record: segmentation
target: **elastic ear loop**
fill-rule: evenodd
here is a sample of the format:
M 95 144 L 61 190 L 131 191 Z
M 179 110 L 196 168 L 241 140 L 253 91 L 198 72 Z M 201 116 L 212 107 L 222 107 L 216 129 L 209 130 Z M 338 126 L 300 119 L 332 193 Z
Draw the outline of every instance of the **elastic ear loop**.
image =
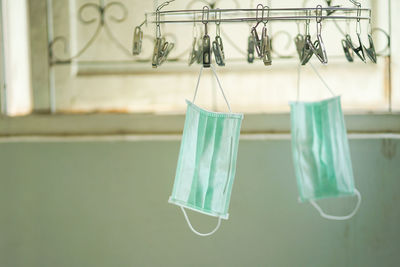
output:
M 218 221 L 217 225 L 215 229 L 208 233 L 201 233 L 194 229 L 189 219 L 185 209 L 181 206 L 181 209 L 184 215 L 186 221 L 188 225 L 192 232 L 198 235 L 203 237 L 212 235 L 213 234 L 219 229 L 221 222 L 221 217 L 218 217 Z
M 335 216 L 326 214 L 322 209 L 314 200 L 310 200 L 310 202 L 314 207 L 320 213 L 321 217 L 332 220 L 347 220 L 353 217 L 357 212 L 361 204 L 362 200 L 360 192 L 356 189 L 354 189 L 355 195 L 356 195 L 358 200 L 357 201 L 356 207 L 354 209 L 349 215 L 343 216 Z
M 336 95 L 323 78 L 318 71 L 310 61 L 309 64 L 312 68 L 314 72 L 320 80 L 329 91 L 332 95 L 333 96 L 335 96 Z M 300 84 L 301 64 L 298 65 L 297 74 L 297 101 L 299 101 L 300 93 Z
M 211 69 L 216 79 L 220 90 L 222 94 L 226 104 L 230 113 L 232 113 L 229 103 L 223 89 L 219 79 L 216 73 L 215 69 L 213 65 L 211 65 Z M 202 75 L 203 67 L 203 65 L 200 69 L 200 70 L 198 78 L 196 87 L 194 96 L 192 102 L 193 103 L 194 103 L 196 98 L 200 81 L 201 75 Z

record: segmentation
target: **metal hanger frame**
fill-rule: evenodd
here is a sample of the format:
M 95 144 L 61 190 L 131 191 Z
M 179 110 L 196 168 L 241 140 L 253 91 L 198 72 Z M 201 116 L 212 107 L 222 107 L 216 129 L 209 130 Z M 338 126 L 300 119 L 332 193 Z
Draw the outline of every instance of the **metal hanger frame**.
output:
M 311 8 L 269 8 L 269 14 L 263 19 L 270 21 L 303 21 L 311 19 L 321 18 L 323 20 L 370 20 L 371 9 L 365 8 L 331 7 L 324 7 L 319 11 L 323 14 L 320 17 L 316 12 L 315 6 Z M 203 9 L 193 9 L 191 10 L 170 10 L 146 13 L 146 17 L 147 23 L 159 23 L 163 24 L 180 23 L 199 23 L 203 22 L 202 17 Z M 210 9 L 209 12 L 211 16 L 205 21 L 208 23 L 225 23 L 256 22 L 258 21 L 257 14 L 258 9 Z M 217 13 L 219 17 L 217 19 Z

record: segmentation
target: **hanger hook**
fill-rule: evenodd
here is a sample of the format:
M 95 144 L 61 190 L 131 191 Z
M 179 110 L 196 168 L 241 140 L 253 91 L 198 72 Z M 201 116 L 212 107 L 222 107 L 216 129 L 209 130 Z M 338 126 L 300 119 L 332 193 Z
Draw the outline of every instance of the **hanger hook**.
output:
M 197 37 L 198 35 L 196 24 L 196 14 L 197 13 L 193 12 L 193 34 L 192 32 L 193 37 Z
M 269 21 L 270 14 L 270 10 L 269 6 L 264 6 L 263 9 L 262 15 L 263 17 L 264 25 L 266 25 Z M 267 18 L 264 22 L 264 12 L 265 8 L 267 11 Z
M 215 11 L 215 17 L 216 31 L 216 35 L 219 36 L 220 36 L 220 28 L 222 13 L 220 9 L 218 7 Z
M 361 4 L 358 2 L 354 0 L 349 0 L 351 3 L 358 7 L 361 7 Z
M 258 4 L 256 10 L 256 20 L 257 24 L 252 28 L 256 28 L 259 24 L 261 22 L 263 22 L 264 14 L 264 6 L 262 4 Z M 261 20 L 259 17 L 259 12 L 261 9 Z
M 166 1 L 159 5 L 156 9 L 157 12 L 158 10 L 158 12 L 164 7 L 168 5 L 172 2 L 176 0 L 169 0 L 167 1 Z
M 369 13 L 368 29 L 368 34 L 370 34 L 371 36 L 372 32 L 372 27 L 371 22 L 372 10 L 370 10 Z
M 208 6 L 204 6 L 203 8 L 202 15 L 202 23 L 206 25 L 208 23 L 209 17 L 209 8 Z
M 309 19 L 310 13 L 310 11 L 308 10 L 306 10 L 306 17 L 307 17 L 305 25 L 305 34 L 308 35 L 309 35 L 310 31 L 309 32 L 310 17 Z
M 361 17 L 360 19 L 361 15 L 361 3 L 358 2 L 354 0 L 348 0 L 351 2 L 356 6 L 357 6 L 357 17 L 356 28 L 356 32 L 358 35 L 361 34 L 361 21 L 360 23 Z
M 317 35 L 321 35 L 322 23 L 321 25 L 322 19 L 322 7 L 321 5 L 317 5 L 316 10 L 316 15 L 317 31 Z
M 160 24 L 161 17 L 160 10 L 171 3 L 172 2 L 176 0 L 168 0 L 159 5 L 156 9 L 156 35 L 157 37 L 161 37 L 161 33 Z
M 221 12 L 220 8 L 217 8 L 215 11 L 215 21 L 216 19 L 215 23 L 216 25 L 220 25 L 221 23 L 222 12 Z
M 316 8 L 316 21 L 319 25 L 322 21 L 322 7 L 321 5 L 317 5 Z
M 160 17 L 160 13 L 158 9 L 156 11 L 156 36 L 157 38 L 161 37 L 161 33 L 160 22 L 161 18 Z

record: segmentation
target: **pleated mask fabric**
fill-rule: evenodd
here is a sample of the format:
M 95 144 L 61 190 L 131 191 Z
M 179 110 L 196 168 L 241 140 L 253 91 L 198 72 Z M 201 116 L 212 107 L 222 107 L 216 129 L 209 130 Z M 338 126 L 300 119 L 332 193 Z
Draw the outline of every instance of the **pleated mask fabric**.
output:
M 344 118 L 341 106 L 341 99 L 338 95 L 325 100 L 313 102 L 304 102 L 298 101 L 290 103 L 291 117 L 292 155 L 300 199 L 301 202 L 309 201 L 320 213 L 322 217 L 337 220 L 343 220 L 351 218 L 358 209 L 361 201 L 361 196 L 354 185 L 354 178 L 350 153 Z M 334 216 L 325 214 L 315 201 L 316 200 L 326 198 L 333 198 L 357 195 L 358 201 L 356 207 L 350 215 L 344 216 Z M 322 79 L 316 69 L 311 65 L 318 76 Z M 328 88 L 334 96 L 332 91 Z
M 312 200 L 324 198 L 354 195 L 354 179 L 345 125 L 340 103 L 340 97 L 335 97 L 323 101 L 306 103 L 307 102 L 294 102 L 290 104 L 291 110 L 292 146 L 293 159 L 294 163 L 300 197 L 301 201 Z
M 243 114 L 227 113 L 208 111 L 199 107 L 193 103 L 196 97 L 199 81 L 196 90 L 195 96 L 192 102 L 186 100 L 187 106 L 186 117 L 172 194 L 168 201 L 181 207 L 190 228 L 197 234 L 204 236 L 214 233 L 202 234 L 193 229 L 188 218 L 184 208 L 190 209 L 201 213 L 219 218 L 217 227 L 215 230 L 219 227 L 220 219 L 228 219 L 228 211 L 235 174 L 241 123 L 243 118 Z M 211 68 L 216 78 L 226 102 L 229 110 L 230 108 L 217 76 L 213 67 Z M 198 82 L 203 71 L 201 68 Z

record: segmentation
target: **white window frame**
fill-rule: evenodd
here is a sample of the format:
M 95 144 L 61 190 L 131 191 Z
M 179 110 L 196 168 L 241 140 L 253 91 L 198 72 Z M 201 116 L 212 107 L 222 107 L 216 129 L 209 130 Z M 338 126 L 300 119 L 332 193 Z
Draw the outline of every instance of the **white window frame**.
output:
M 28 4 L 27 0 L 1 0 L 2 12 L 1 22 L 2 28 L 3 54 L 2 56 L 4 64 L 4 78 L 7 82 L 2 91 L 3 107 L 3 113 L 12 116 L 23 115 L 31 113 L 32 109 L 31 79 L 30 50 L 28 15 Z
M 4 33 L 3 26 L 4 28 L 3 17 L 3 9 L 2 0 L 0 0 L 0 52 L 0 114 L 5 114 L 6 112 L 6 100 L 5 102 L 6 96 L 6 87 L 5 72 L 5 68 L 4 47 Z

